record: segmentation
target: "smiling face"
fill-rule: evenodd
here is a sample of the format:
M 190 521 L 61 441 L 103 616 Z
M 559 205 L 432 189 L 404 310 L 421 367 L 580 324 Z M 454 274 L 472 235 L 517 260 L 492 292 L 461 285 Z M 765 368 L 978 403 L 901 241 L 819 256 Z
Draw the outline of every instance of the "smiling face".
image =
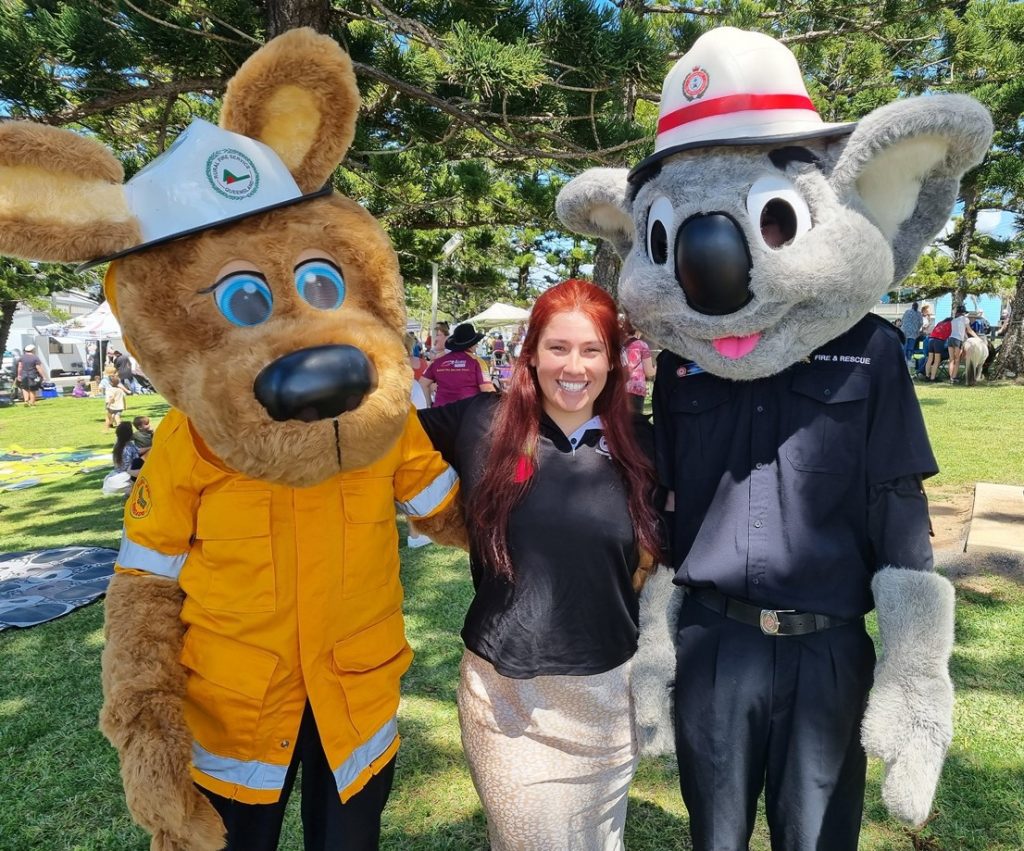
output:
M 396 256 L 376 222 L 354 202 L 335 196 L 260 215 L 122 259 L 116 265 L 116 302 L 124 333 L 157 389 L 189 417 L 204 442 L 226 465 L 251 477 L 304 487 L 340 471 L 364 467 L 381 456 L 399 435 L 409 411 L 410 372 L 402 338 L 405 331 L 404 303 Z M 293 391 L 295 383 L 309 385 L 308 378 L 318 385 L 310 398 Z M 354 373 L 356 389 L 335 380 L 340 372 Z M 296 379 L 288 370 L 297 360 L 306 371 Z
M 692 359 L 711 372 L 727 378 L 750 379 L 778 373 L 853 325 L 890 285 L 893 275 L 892 247 L 880 231 L 851 200 L 839 198 L 829 183 L 824 170 L 836 152 L 819 140 L 804 147 L 766 148 L 724 148 L 684 153 L 666 161 L 660 171 L 637 188 L 631 205 L 636 239 L 624 263 L 619 295 L 633 322 L 660 345 Z
M 610 368 L 607 345 L 591 320 L 579 311 L 555 313 L 541 332 L 536 353 L 531 360 L 541 392 L 544 411 L 565 431 L 571 432 L 593 416 L 595 403 L 605 386 Z

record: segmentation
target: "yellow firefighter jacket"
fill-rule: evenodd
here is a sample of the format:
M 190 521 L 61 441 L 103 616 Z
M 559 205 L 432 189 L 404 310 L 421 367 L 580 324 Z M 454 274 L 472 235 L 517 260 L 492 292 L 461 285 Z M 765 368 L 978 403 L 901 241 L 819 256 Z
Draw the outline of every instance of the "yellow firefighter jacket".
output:
M 207 448 L 184 415 L 173 409 L 162 422 L 125 509 L 125 530 L 117 562 L 118 571 L 176 578 L 186 595 L 181 617 L 187 628 L 180 662 L 188 669 L 185 717 L 194 739 L 192 774 L 199 786 L 248 804 L 278 801 L 305 703 L 309 699 L 342 802 L 354 795 L 396 753 L 399 681 L 413 657 L 404 635 L 395 506 L 412 517 L 428 517 L 449 506 L 459 487 L 456 475 L 432 448 L 411 408 L 403 436 L 381 460 L 366 468 L 336 475 L 316 487 L 296 488 L 255 480 L 227 469 Z

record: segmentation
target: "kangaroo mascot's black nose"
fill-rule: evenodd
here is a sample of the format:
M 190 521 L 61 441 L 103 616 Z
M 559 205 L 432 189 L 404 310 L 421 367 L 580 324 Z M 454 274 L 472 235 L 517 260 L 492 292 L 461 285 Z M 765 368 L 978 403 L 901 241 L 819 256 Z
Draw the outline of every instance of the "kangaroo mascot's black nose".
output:
M 740 228 L 730 216 L 720 213 L 696 215 L 684 222 L 676 237 L 674 250 L 676 277 L 691 307 L 702 314 L 721 315 L 735 312 L 749 302 L 751 295 L 749 287 L 751 260 L 748 245 Z
M 326 345 L 296 351 L 277 359 L 262 370 L 254 381 L 254 395 L 275 421 L 295 419 L 309 422 L 330 418 L 357 408 L 376 385 L 376 374 L 369 360 L 358 348 L 347 345 Z

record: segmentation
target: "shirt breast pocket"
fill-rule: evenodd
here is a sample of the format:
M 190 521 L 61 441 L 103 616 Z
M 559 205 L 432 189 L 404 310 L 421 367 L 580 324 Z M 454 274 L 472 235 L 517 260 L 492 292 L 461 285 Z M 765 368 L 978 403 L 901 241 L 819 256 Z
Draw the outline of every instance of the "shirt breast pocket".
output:
M 864 373 L 827 371 L 795 373 L 791 385 L 789 426 L 785 444 L 786 455 L 791 465 L 798 471 L 839 475 L 859 469 L 863 464 L 867 438 L 867 402 L 870 391 L 870 377 Z
M 378 589 L 397 577 L 398 547 L 393 479 L 388 477 L 370 477 L 343 480 L 342 485 L 342 496 L 345 521 L 344 540 L 343 596 L 347 598 Z
M 724 467 L 734 423 L 730 422 L 730 406 L 725 404 L 730 398 L 729 388 L 719 383 L 704 382 L 697 377 L 675 388 L 669 401 L 669 408 L 675 428 L 675 460 L 678 481 L 705 478 L 713 471 L 716 476 Z
M 198 510 L 195 545 L 182 573 L 181 581 L 183 589 L 205 609 L 239 613 L 273 612 L 276 608 L 276 588 L 270 526 L 271 494 L 267 491 L 222 491 L 203 495 Z

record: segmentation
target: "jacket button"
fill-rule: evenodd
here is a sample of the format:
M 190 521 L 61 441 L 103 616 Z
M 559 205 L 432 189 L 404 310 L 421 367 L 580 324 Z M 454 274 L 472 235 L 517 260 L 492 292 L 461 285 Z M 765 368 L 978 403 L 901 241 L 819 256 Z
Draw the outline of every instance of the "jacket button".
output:
M 761 520 L 755 520 L 753 524 L 754 528 L 761 528 L 763 524 Z
M 763 468 L 764 464 L 761 462 L 757 462 L 755 465 L 755 469 L 759 470 Z
M 289 740 L 283 740 L 280 742 L 280 746 L 283 750 L 287 748 L 291 745 Z
M 831 390 L 827 388 L 824 391 L 824 395 L 827 397 L 831 395 Z
M 758 405 L 756 408 L 757 413 L 761 413 L 764 411 L 764 407 L 762 405 Z

